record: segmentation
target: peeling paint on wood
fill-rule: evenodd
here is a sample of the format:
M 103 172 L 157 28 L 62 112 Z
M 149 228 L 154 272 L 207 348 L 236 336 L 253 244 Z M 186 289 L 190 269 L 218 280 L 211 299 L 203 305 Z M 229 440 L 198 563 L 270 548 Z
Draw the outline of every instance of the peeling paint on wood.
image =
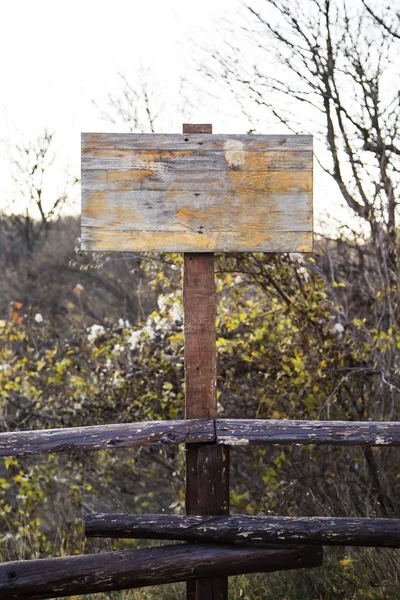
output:
M 187 421 L 155 421 L 83 427 L 25 431 L 0 433 L 0 456 L 15 456 L 29 454 L 110 449 L 125 447 L 180 443 L 193 444 L 217 443 L 229 446 L 256 444 L 293 444 L 384 446 L 400 446 L 400 422 L 363 422 L 264 420 L 260 419 L 248 420 L 193 418 Z M 196 403 L 191 410 L 197 411 Z
M 82 134 L 82 248 L 88 250 L 113 250 L 205 252 L 221 251 L 302 252 L 312 251 L 312 138 L 307 136 L 217 136 L 187 133 L 180 135 L 139 134 Z
M 375 422 L 317 421 L 295 420 L 264 420 L 260 419 L 244 420 L 225 419 L 216 421 L 216 432 L 218 444 L 237 445 L 242 443 L 249 444 L 277 444 L 356 445 L 379 446 L 400 446 L 400 422 Z
M 400 548 L 400 519 L 308 517 L 289 517 L 251 516 L 241 515 L 212 517 L 164 515 L 89 514 L 86 518 L 85 534 L 89 537 L 100 537 L 173 540 L 223 543 L 261 541 L 268 543 L 285 544 L 334 545 L 383 547 Z
M 0 456 L 15 456 L 29 454 L 110 449 L 125 447 L 180 443 L 193 444 L 217 443 L 229 446 L 256 444 L 293 444 L 384 446 L 400 446 L 400 422 L 363 422 L 264 420 L 260 419 L 248 420 L 193 418 L 189 420 L 157 421 L 39 430 L 0 433 Z M 190 414 L 194 417 L 197 407 L 195 403 Z
M 42 600 L 54 598 L 74 596 L 78 594 L 90 594 L 172 583 L 196 578 L 234 575 L 258 572 L 262 571 L 266 572 L 319 566 L 322 562 L 322 553 L 305 546 L 285 546 L 261 545 L 257 547 L 226 545 L 179 544 L 151 548 L 48 559 L 9 562 L 0 565 L 0 600 Z
M 210 420 L 198 420 L 194 419 L 190 421 L 154 421 L 69 428 L 0 433 L 0 456 L 15 456 L 28 454 L 83 451 L 103 449 L 115 449 L 121 447 L 146 446 L 156 444 L 168 444 L 206 442 L 215 442 L 215 435 L 214 422 Z
M 248 445 L 249 443 L 249 439 L 241 437 L 236 437 L 227 435 L 223 435 L 223 443 L 222 441 L 218 441 L 218 443 L 222 443 L 225 445 L 231 446 Z

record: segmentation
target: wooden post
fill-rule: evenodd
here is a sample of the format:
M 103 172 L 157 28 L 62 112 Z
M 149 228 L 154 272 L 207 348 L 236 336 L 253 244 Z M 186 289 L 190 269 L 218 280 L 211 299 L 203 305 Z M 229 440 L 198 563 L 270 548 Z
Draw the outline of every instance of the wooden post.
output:
M 183 305 L 184 309 L 185 359 L 185 419 L 217 418 L 216 381 L 216 333 L 215 329 L 216 309 L 216 292 L 214 274 L 214 253 L 184 253 Z M 213 444 L 186 445 L 186 515 L 225 515 L 229 513 L 229 447 Z M 187 600 L 228 600 L 228 577 L 217 578 L 201 579 L 187 582 Z M 207 133 L 212 134 L 212 125 L 195 125 L 183 124 L 183 134 Z M 198 233 L 202 236 L 202 224 L 198 222 Z

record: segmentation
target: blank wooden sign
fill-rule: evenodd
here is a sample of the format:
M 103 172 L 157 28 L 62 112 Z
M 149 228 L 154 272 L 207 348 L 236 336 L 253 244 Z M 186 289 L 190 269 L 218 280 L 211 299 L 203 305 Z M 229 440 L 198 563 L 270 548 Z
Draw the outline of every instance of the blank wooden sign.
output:
M 312 252 L 312 136 L 173 134 L 104 134 L 84 133 L 82 137 L 82 246 L 83 250 L 112 251 L 234 252 L 238 251 L 281 252 Z

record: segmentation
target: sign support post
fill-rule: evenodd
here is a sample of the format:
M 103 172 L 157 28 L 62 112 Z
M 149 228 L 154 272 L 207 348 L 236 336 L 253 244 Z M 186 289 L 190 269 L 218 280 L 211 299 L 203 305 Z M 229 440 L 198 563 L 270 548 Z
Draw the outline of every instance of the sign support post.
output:
M 184 253 L 183 304 L 184 308 L 185 360 L 185 418 L 217 418 L 216 379 L 216 291 L 214 273 L 214 253 Z M 226 515 L 229 511 L 229 446 L 205 443 L 186 445 L 186 515 Z M 228 577 L 219 578 L 201 579 L 187 582 L 187 600 L 228 600 Z M 183 134 L 204 133 L 212 133 L 212 125 L 193 125 L 183 124 Z

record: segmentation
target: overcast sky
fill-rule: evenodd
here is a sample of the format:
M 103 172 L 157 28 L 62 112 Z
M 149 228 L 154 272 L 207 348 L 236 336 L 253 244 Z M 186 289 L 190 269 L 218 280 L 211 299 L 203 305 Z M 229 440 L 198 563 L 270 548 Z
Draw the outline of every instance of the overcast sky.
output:
M 55 132 L 58 168 L 54 169 L 48 185 L 55 186 L 64 176 L 64 169 L 79 176 L 80 131 L 116 131 L 115 127 L 105 122 L 92 100 L 105 107 L 108 94 L 117 94 L 121 86 L 116 73 L 123 72 L 133 79 L 139 68 L 149 69 L 163 103 L 163 116 L 160 122 L 160 130 L 178 134 L 181 129 L 182 116 L 177 98 L 180 77 L 189 75 L 195 87 L 199 85 L 199 76 L 195 74 L 193 59 L 196 44 L 211 47 L 219 42 L 216 32 L 218 26 L 226 17 L 240 29 L 243 18 L 237 0 L 116 0 L 112 2 L 101 0 L 71 0 L 67 3 L 47 0 L 14 0 L 1 5 L 2 34 L 0 40 L 0 77 L 1 85 L 0 108 L 0 156 L 1 160 L 0 183 L 0 208 L 14 195 L 7 155 L 10 148 L 22 140 L 33 139 L 47 128 Z M 216 133 L 245 133 L 249 125 L 235 102 L 226 101 L 222 107 L 220 102 L 211 99 L 207 105 L 202 102 L 191 111 L 191 122 L 212 122 Z M 317 174 L 315 200 L 318 217 L 326 207 L 327 190 L 333 184 Z M 196 104 L 196 95 L 194 91 L 190 99 Z M 261 133 L 269 133 L 267 123 Z M 339 199 L 335 189 L 332 196 Z

